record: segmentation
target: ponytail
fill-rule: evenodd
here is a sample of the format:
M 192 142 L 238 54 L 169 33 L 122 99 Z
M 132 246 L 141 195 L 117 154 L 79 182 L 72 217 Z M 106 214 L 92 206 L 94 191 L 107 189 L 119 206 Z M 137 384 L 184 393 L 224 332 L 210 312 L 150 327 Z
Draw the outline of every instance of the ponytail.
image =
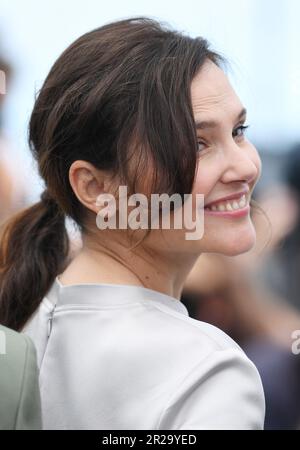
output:
M 39 202 L 16 214 L 1 226 L 0 235 L 0 323 L 19 332 L 38 306 L 59 273 L 63 271 L 68 263 L 67 259 L 69 252 L 69 239 L 65 224 L 65 215 L 59 206 L 46 190 L 42 195 Z

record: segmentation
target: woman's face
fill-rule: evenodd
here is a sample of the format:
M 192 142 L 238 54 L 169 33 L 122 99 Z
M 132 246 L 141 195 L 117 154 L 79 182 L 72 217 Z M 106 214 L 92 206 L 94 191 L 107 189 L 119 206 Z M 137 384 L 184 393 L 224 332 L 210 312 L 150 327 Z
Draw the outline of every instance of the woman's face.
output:
M 243 134 L 243 128 L 246 118 L 243 105 L 230 84 L 228 79 L 224 72 L 209 60 L 192 82 L 191 93 L 195 123 L 202 122 L 197 129 L 197 136 L 199 144 L 198 164 L 196 172 L 193 194 L 204 194 L 204 233 L 197 246 L 201 252 L 215 252 L 233 256 L 248 251 L 255 243 L 256 234 L 250 216 L 249 200 L 252 192 L 261 172 L 261 162 L 256 149 Z M 237 198 L 222 200 L 232 196 Z
M 243 253 L 251 249 L 255 243 L 256 234 L 251 220 L 249 203 L 252 191 L 260 175 L 261 165 L 259 156 L 255 148 L 244 136 L 242 127 L 246 119 L 243 105 L 231 86 L 227 77 L 223 71 L 211 62 L 207 62 L 191 83 L 191 96 L 195 123 L 200 123 L 197 129 L 199 146 L 198 161 L 192 194 L 193 204 L 193 221 L 195 217 L 196 205 L 195 194 L 202 194 L 204 198 L 204 231 L 201 239 L 191 240 L 186 239 L 187 233 L 191 235 L 191 228 L 171 229 L 152 229 L 150 234 L 144 242 L 147 247 L 158 252 L 173 252 L 179 256 L 185 254 L 197 255 L 203 252 L 213 252 L 232 256 Z M 144 236 L 144 230 L 134 230 L 137 241 Z

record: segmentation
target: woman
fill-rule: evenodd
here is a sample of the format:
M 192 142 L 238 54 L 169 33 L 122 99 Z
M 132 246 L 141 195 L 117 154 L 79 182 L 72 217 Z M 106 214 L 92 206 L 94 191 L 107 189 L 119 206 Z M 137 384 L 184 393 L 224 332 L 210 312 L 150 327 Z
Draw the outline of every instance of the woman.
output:
M 148 18 L 134 18 L 105 25 L 80 37 L 61 55 L 52 68 L 37 98 L 30 122 L 30 144 L 46 186 L 40 202 L 15 217 L 3 232 L 1 251 L 1 322 L 29 334 L 37 345 L 44 427 L 53 429 L 180 429 L 229 428 L 262 429 L 264 414 L 264 397 L 258 372 L 235 342 L 217 328 L 192 319 L 179 299 L 185 279 L 201 252 L 217 252 L 233 256 L 249 250 L 255 242 L 255 232 L 249 215 L 251 194 L 260 174 L 260 160 L 256 150 L 244 136 L 245 110 L 221 68 L 222 58 L 210 50 L 203 38 L 192 39 Z M 98 228 L 100 222 L 121 214 L 121 202 L 113 212 L 101 195 L 125 201 L 115 195 L 121 185 L 128 189 L 127 196 L 142 193 L 149 199 L 151 194 L 191 194 L 193 218 L 200 210 L 206 219 L 202 239 L 186 239 L 187 228 L 135 227 Z M 82 236 L 82 248 L 70 262 L 64 216 L 71 217 L 79 226 Z M 194 200 L 199 193 L 204 196 L 205 210 L 196 208 Z M 180 209 L 174 207 L 170 214 L 173 219 Z M 165 209 L 160 208 L 160 221 Z

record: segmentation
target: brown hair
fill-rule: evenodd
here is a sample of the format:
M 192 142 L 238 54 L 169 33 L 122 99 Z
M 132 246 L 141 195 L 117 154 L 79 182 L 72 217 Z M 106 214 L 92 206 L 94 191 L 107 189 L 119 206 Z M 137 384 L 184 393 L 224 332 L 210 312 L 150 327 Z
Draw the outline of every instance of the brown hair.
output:
M 39 202 L 17 214 L 3 225 L 0 254 L 0 322 L 9 327 L 20 330 L 36 309 L 58 275 L 68 263 L 69 242 L 64 217 L 69 216 L 77 223 L 81 232 L 86 232 L 85 223 L 87 211 L 78 200 L 71 187 L 68 174 L 72 162 L 80 159 L 92 163 L 96 168 L 110 171 L 119 175 L 122 182 L 128 186 L 128 192 L 135 192 L 137 179 L 145 174 L 150 160 L 154 165 L 154 171 L 151 175 L 152 187 L 156 192 L 177 193 L 191 193 L 196 167 L 197 142 L 190 96 L 191 81 L 207 59 L 218 65 L 225 61 L 222 57 L 209 49 L 209 43 L 201 37 L 191 38 L 149 18 L 136 17 L 107 24 L 83 35 L 66 49 L 52 67 L 37 97 L 29 124 L 29 144 L 34 157 L 38 164 L 39 173 L 45 182 L 46 189 Z M 128 168 L 132 155 L 137 162 L 134 175 Z

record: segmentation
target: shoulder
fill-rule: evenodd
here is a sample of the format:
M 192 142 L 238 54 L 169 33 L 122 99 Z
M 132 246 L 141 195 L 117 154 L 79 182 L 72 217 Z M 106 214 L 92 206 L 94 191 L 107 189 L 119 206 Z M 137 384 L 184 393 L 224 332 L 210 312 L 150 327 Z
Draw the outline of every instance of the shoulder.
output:
M 14 429 L 36 428 L 40 428 L 40 397 L 38 385 L 38 371 L 36 363 L 36 353 L 34 345 L 28 336 L 14 331 L 5 327 L 0 326 L 0 366 L 1 370 L 0 387 L 1 402 L 0 413 L 0 418 L 1 428 L 5 429 L 16 428 Z
M 201 363 L 208 360 L 222 360 L 227 357 L 228 361 L 232 360 L 232 355 L 235 356 L 233 363 L 240 359 L 247 366 L 249 366 L 249 370 L 255 372 L 260 379 L 256 368 L 239 345 L 233 339 L 220 329 L 208 323 L 194 319 L 185 314 L 176 311 L 166 310 L 163 308 L 159 307 L 160 312 L 156 313 L 155 334 L 161 344 L 161 348 L 165 353 L 168 348 L 167 354 L 171 357 L 172 355 L 179 358 L 185 362 L 185 367 L 189 369 L 195 365 L 195 362 Z M 149 320 L 149 327 L 154 325 Z
M 159 429 L 230 429 L 263 429 L 264 425 L 265 407 L 264 393 L 259 375 L 255 367 L 241 351 L 232 348 L 213 352 L 204 360 L 195 365 L 179 382 L 176 389 L 170 396 L 161 416 Z
M 196 350 L 203 350 L 205 356 L 214 351 L 235 348 L 242 352 L 244 352 L 234 340 L 224 332 L 215 326 L 205 322 L 191 318 L 186 309 L 186 314 L 181 312 L 174 311 L 155 305 L 155 309 L 160 311 L 157 313 L 160 318 L 160 322 L 166 326 L 161 327 L 161 331 L 166 334 L 166 339 L 168 340 L 167 335 L 174 337 L 179 336 L 181 341 L 184 346 L 188 346 Z
M 214 326 L 175 312 L 171 314 L 164 332 L 167 344 L 171 350 L 168 354 L 180 361 L 180 366 L 186 369 L 180 370 L 176 386 L 171 393 L 163 411 L 159 425 L 159 429 L 262 429 L 264 425 L 265 403 L 263 388 L 260 376 L 255 366 L 236 342 L 225 333 Z

